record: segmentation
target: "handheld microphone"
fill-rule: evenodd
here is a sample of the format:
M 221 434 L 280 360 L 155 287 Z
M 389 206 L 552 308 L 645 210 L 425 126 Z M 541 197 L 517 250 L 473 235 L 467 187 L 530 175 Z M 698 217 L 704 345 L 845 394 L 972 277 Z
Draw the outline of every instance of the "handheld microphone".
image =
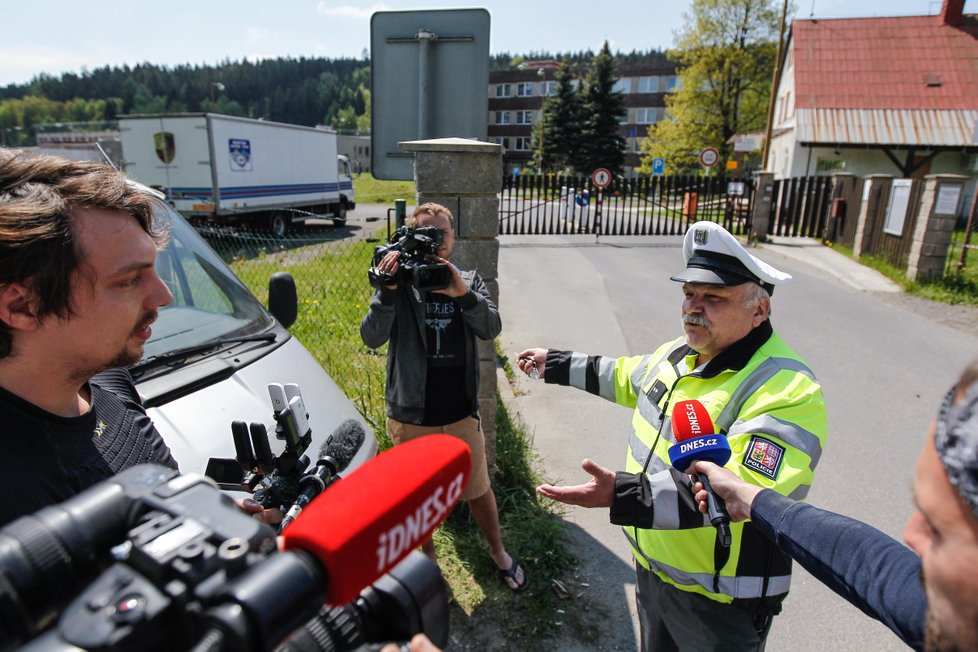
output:
M 310 502 L 339 478 L 337 474 L 347 468 L 365 440 L 366 433 L 361 423 L 353 419 L 346 419 L 327 438 L 320 449 L 315 469 L 301 478 L 299 482 L 299 494 L 280 524 L 280 531 L 288 527 Z
M 674 468 L 684 473 L 694 460 L 708 460 L 720 466 L 724 466 L 731 456 L 731 450 L 725 436 L 714 432 L 714 427 L 710 415 L 700 401 L 694 399 L 680 402 L 675 406 L 672 417 L 672 427 L 677 443 L 669 448 L 669 456 Z M 723 500 L 714 493 L 705 474 L 697 474 L 707 494 L 707 515 L 711 523 L 717 529 L 720 545 L 728 548 L 731 544 L 730 520 Z
M 303 518 L 297 520 L 283 533 L 284 549 L 306 551 L 325 567 L 329 576 L 325 588 L 324 602 L 335 605 L 345 604 L 355 598 L 360 591 L 393 567 L 429 537 L 459 499 L 471 473 L 471 455 L 468 445 L 455 437 L 439 434 L 418 438 L 388 450 L 369 461 L 310 503 Z

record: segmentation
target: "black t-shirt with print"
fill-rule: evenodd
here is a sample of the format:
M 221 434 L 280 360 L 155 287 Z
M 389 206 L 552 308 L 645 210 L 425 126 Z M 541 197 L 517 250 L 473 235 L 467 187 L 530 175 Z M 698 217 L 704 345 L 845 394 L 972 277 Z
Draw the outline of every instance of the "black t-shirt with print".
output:
M 466 390 L 465 341 L 461 309 L 453 299 L 441 294 L 429 293 L 425 300 L 425 332 L 427 347 L 426 404 L 425 418 L 422 425 L 437 426 L 456 422 L 472 414 L 474 410 L 468 399 Z

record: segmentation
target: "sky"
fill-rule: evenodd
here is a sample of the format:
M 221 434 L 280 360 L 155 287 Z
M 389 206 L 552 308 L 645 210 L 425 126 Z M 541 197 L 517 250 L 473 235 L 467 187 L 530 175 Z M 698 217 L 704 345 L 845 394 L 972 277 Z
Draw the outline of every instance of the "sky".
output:
M 490 53 L 512 53 L 597 51 L 607 39 L 613 51 L 667 49 L 673 45 L 675 32 L 680 29 L 690 0 L 491 0 L 469 4 L 432 0 L 424 2 L 331 0 L 139 0 L 11 0 L 5 8 L 0 43 L 0 86 L 27 82 L 41 73 L 57 76 L 65 72 L 79 73 L 104 66 L 146 62 L 169 67 L 182 64 L 203 64 L 280 57 L 361 57 L 370 46 L 370 18 L 375 12 L 484 7 L 490 12 Z M 795 0 L 798 18 L 822 18 L 937 14 L 942 0 Z M 978 0 L 966 0 L 965 12 L 978 12 Z

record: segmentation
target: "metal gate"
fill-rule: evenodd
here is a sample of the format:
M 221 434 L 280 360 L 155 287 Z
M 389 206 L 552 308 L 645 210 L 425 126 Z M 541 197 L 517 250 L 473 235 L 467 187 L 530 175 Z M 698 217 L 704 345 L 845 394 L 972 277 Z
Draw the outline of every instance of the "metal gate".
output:
M 831 204 L 832 184 L 832 177 L 803 177 L 775 180 L 773 190 L 771 216 L 768 229 L 768 235 L 823 238 Z
M 601 193 L 599 214 L 599 194 L 589 178 L 581 176 L 541 175 L 516 175 L 504 178 L 500 201 L 499 234 L 538 235 L 583 234 L 606 235 L 682 235 L 694 221 L 707 220 L 720 223 L 732 233 L 742 235 L 749 233 L 753 187 L 750 181 L 721 177 L 683 176 L 662 176 L 615 179 Z

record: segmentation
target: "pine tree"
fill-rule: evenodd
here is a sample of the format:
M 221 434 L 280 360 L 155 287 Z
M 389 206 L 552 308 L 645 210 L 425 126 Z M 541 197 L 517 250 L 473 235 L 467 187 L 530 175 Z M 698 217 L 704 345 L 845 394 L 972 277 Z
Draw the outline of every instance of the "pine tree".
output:
M 619 132 L 621 119 L 626 110 L 623 94 L 613 90 L 617 79 L 614 68 L 615 62 L 606 41 L 599 53 L 593 60 L 585 82 L 582 102 L 584 119 L 581 124 L 579 145 L 574 158 L 574 167 L 580 174 L 589 174 L 599 167 L 607 168 L 613 175 L 620 175 L 624 162 L 625 141 Z
M 573 167 L 573 158 L 579 146 L 580 126 L 583 117 L 580 97 L 577 92 L 574 74 L 569 59 L 565 58 L 558 69 L 555 78 L 557 85 L 555 94 L 546 97 L 542 105 L 541 118 L 534 126 L 533 133 L 534 162 L 540 171 L 563 171 Z

